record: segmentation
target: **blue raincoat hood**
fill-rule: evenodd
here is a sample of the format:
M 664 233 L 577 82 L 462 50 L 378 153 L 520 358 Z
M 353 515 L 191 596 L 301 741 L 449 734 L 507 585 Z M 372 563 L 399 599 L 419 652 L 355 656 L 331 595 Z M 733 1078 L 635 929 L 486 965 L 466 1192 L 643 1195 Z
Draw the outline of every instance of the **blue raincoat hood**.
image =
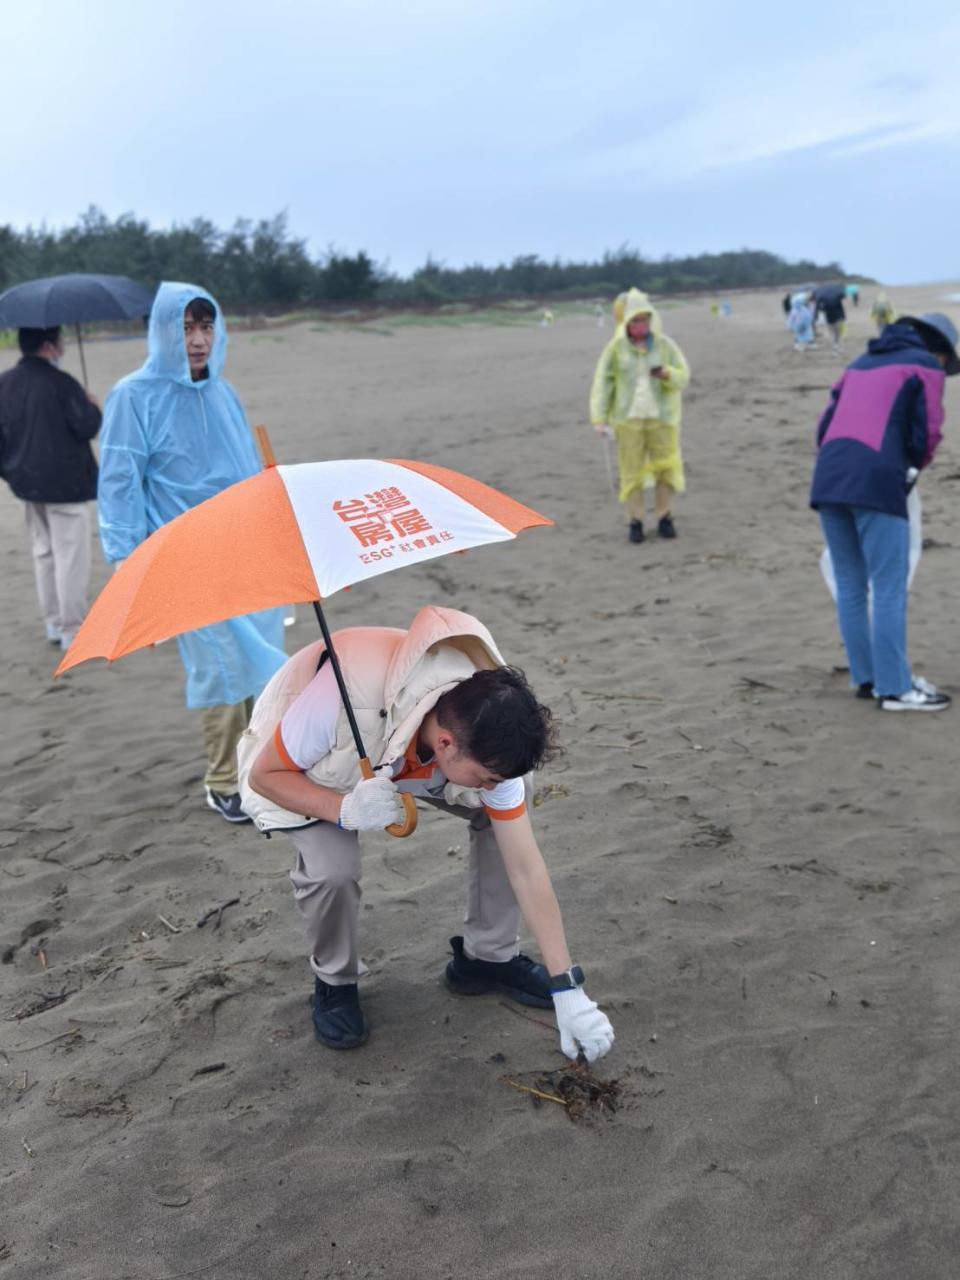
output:
M 208 363 L 208 381 L 219 378 L 223 372 L 227 346 L 227 331 L 222 311 L 211 294 L 202 288 L 184 282 L 162 282 L 159 287 L 151 309 L 148 332 L 148 359 L 140 371 L 140 376 L 170 378 L 185 385 L 202 386 L 204 382 L 194 383 L 191 377 L 184 336 L 183 321 L 187 304 L 196 298 L 203 298 L 213 306 L 216 312 L 213 346 Z
M 210 497 L 260 472 L 257 450 L 239 396 L 222 374 L 228 341 L 221 313 L 210 293 L 192 284 L 167 282 L 159 287 L 150 315 L 147 360 L 142 367 L 119 382 L 106 401 L 102 434 L 98 505 L 101 539 L 108 562 L 122 561 L 153 532 Z M 222 622 L 176 637 L 187 675 L 187 705 L 193 707 L 232 705 L 257 695 L 284 661 L 282 611 L 275 609 Z M 199 297 L 208 300 L 217 310 L 213 345 L 208 363 L 208 377 L 194 382 L 190 375 L 182 321 L 188 302 Z

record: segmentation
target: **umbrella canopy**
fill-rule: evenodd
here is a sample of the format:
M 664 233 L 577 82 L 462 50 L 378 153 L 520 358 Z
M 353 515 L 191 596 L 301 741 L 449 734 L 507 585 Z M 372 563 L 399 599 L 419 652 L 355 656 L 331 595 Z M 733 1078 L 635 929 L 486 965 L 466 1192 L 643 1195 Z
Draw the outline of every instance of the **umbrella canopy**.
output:
M 0 328 L 36 328 L 41 329 L 101 321 L 133 319 L 147 315 L 152 307 L 153 291 L 124 276 L 76 273 L 29 281 L 13 286 L 0 294 Z
M 112 660 L 166 638 L 238 615 L 290 603 L 324 600 L 339 589 L 389 571 L 473 547 L 512 539 L 523 529 L 553 522 L 483 483 L 443 467 L 413 461 L 364 459 L 276 466 L 224 490 L 156 531 L 137 548 L 103 589 L 58 668 L 57 675 L 95 656 Z
M 815 291 L 815 297 L 818 302 L 825 304 L 833 300 L 842 299 L 846 298 L 846 286 L 842 284 L 829 284 L 818 287 Z

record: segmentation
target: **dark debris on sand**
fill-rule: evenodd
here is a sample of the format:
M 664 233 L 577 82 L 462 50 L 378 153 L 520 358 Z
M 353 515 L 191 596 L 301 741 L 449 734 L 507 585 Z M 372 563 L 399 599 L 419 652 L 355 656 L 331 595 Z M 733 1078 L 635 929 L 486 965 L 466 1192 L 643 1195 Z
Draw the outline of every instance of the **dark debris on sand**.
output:
M 581 1061 L 546 1072 L 525 1073 L 531 1084 L 504 1076 L 502 1082 L 529 1095 L 533 1104 L 538 1107 L 546 1100 L 563 1106 L 569 1119 L 574 1122 L 598 1116 L 612 1117 L 620 1107 L 624 1092 L 622 1083 L 617 1079 L 605 1080 L 595 1075 L 587 1062 Z

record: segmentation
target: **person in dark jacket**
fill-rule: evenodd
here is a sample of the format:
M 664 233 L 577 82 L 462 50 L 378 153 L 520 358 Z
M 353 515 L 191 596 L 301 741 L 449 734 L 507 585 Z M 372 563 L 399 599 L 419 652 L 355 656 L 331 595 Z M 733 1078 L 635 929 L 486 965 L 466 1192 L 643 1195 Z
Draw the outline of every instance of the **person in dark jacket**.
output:
M 912 673 L 906 650 L 906 628 L 909 544 L 907 494 L 919 471 L 930 463 L 942 436 L 944 377 L 960 372 L 956 328 L 945 314 L 929 313 L 916 318 L 904 317 L 884 330 L 848 368 L 832 390 L 830 402 L 818 425 L 818 450 L 809 502 L 818 512 L 836 572 L 838 621 L 858 697 L 877 699 L 883 711 L 939 711 L 948 708 L 951 698 Z
M 22 358 L 14 368 L 0 376 L 0 475 L 25 506 L 26 521 L 31 543 L 38 595 L 49 641 L 67 649 L 85 616 L 91 565 L 89 504 L 97 494 L 97 465 L 90 443 L 101 427 L 101 412 L 95 401 L 74 378 L 56 367 L 64 349 L 59 327 L 46 329 L 20 328 L 18 337 Z
M 816 299 L 816 315 L 822 314 L 827 326 L 833 350 L 840 352 L 843 348 L 843 340 L 846 330 L 846 316 L 843 299 L 844 295 L 836 293 L 829 293 Z

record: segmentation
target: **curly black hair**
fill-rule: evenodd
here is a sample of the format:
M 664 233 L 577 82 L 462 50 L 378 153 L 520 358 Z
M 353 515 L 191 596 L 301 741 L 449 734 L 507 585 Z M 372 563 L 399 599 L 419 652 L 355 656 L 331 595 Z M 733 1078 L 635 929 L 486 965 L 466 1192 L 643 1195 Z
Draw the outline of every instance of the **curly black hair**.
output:
M 558 754 L 555 725 L 550 709 L 538 702 L 521 669 L 506 666 L 477 672 L 440 697 L 435 708 L 438 724 L 454 733 L 460 750 L 505 779 L 520 777 L 548 762 Z

